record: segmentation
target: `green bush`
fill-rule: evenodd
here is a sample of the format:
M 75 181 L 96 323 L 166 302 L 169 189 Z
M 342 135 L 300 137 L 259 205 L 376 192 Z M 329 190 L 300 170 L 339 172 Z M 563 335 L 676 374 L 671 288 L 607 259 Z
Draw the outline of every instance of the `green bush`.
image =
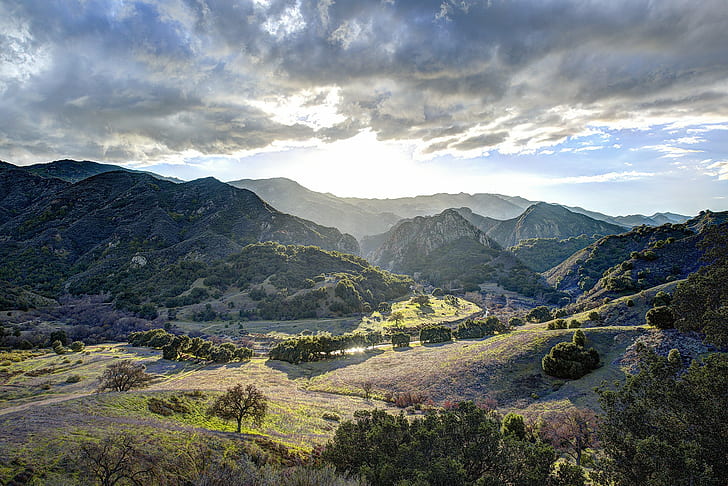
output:
M 445 326 L 439 325 L 424 327 L 420 332 L 420 341 L 423 343 L 437 343 L 451 341 L 452 339 L 452 333 L 451 329 Z
M 76 352 L 81 352 L 83 351 L 85 347 L 85 343 L 82 341 L 75 341 L 71 343 L 70 347 L 71 351 Z
M 675 321 L 674 315 L 669 307 L 665 306 L 659 306 L 648 310 L 646 314 L 646 322 L 650 325 L 662 329 L 669 329 L 674 327 Z
M 410 335 L 406 333 L 394 333 L 391 337 L 392 346 L 396 348 L 401 347 L 408 347 L 410 344 Z
M 552 347 L 548 354 L 542 358 L 542 368 L 546 374 L 560 378 L 573 379 L 578 379 L 598 367 L 599 361 L 599 356 L 597 351 L 593 348 L 587 349 L 572 342 L 562 342 Z

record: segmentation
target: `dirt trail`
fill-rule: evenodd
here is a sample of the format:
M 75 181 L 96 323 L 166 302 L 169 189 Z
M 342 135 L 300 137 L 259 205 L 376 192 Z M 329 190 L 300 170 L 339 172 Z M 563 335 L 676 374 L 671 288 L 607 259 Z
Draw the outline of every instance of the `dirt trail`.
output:
M 63 402 L 77 398 L 87 396 L 92 394 L 92 392 L 84 392 L 80 393 L 68 394 L 51 397 L 41 400 L 37 400 L 24 403 L 1 409 L 0 410 L 0 416 L 20 411 L 35 407 L 57 403 Z

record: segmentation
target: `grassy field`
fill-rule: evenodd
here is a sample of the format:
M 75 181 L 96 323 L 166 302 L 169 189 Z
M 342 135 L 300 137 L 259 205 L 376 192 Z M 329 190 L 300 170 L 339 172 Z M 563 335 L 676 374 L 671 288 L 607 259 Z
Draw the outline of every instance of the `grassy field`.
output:
M 357 331 L 370 331 L 398 327 L 406 329 L 416 329 L 427 325 L 452 322 L 467 318 L 483 310 L 475 304 L 463 299 L 457 299 L 457 305 L 448 304 L 444 298 L 430 297 L 430 304 L 422 306 L 408 300 L 392 303 L 392 313 L 383 314 L 376 312 L 359 317 L 273 321 L 266 320 L 254 321 L 221 321 L 201 322 L 177 320 L 171 322 L 184 333 L 199 332 L 208 335 L 231 338 L 241 338 L 249 334 L 266 334 L 278 338 L 284 338 L 301 334 L 315 334 L 321 332 L 327 332 L 336 335 Z M 402 319 L 396 322 L 390 319 L 393 313 L 400 313 Z

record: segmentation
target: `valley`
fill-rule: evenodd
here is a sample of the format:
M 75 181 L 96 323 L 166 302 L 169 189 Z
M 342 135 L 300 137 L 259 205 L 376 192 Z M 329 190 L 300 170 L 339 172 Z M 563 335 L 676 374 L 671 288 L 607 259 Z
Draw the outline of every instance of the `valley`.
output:
M 0 467 L 0 480 L 8 482 L 30 470 L 33 477 L 61 481 L 71 451 L 130 427 L 173 456 L 183 436 L 212 448 L 234 449 L 261 464 L 308 467 L 333 450 L 341 428 L 362 423 L 383 410 L 411 424 L 446 416 L 471 402 L 498 422 L 515 413 L 552 460 L 567 461 L 563 447 L 547 437 L 555 424 L 571 413 L 605 413 L 605 385 L 630 383 L 649 359 L 670 359 L 685 372 L 712 354 L 724 357 L 728 341 L 725 320 L 725 272 L 728 213 L 705 211 L 691 218 L 671 214 L 654 216 L 650 226 L 645 218 L 616 218 L 503 195 L 439 195 L 387 201 L 344 198 L 316 193 L 288 180 L 243 180 L 228 184 L 209 178 L 184 183 L 88 162 L 63 161 L 21 169 L 9 164 L 0 166 Z M 262 424 L 245 422 L 239 435 L 234 422 L 212 414 L 213 404 L 236 384 L 253 385 L 267 398 L 267 409 Z M 99 392 L 106 372 L 121 362 L 143 367 L 150 381 L 138 389 Z M 594 485 L 609 452 L 594 441 L 583 449 L 589 460 L 580 472 Z M 546 358 L 556 351 L 571 352 L 562 371 L 547 373 Z M 598 358 L 588 366 L 578 360 L 590 353 Z M 131 344 L 141 333 L 151 337 L 141 345 Z M 278 206 L 297 209 L 296 216 L 282 212 Z M 302 218 L 306 211 L 316 213 L 316 222 Z

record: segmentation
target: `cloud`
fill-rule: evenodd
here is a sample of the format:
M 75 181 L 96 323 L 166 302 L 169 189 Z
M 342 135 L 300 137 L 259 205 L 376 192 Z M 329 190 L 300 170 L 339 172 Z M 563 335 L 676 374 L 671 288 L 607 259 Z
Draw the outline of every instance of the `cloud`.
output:
M 632 181 L 656 176 L 657 174 L 645 172 L 631 171 L 626 172 L 613 172 L 601 174 L 585 176 L 574 176 L 559 178 L 554 178 L 543 181 L 547 184 L 576 184 L 595 183 L 618 182 Z
M 0 134 L 0 150 L 7 159 L 64 155 L 122 161 L 157 161 L 183 151 L 214 155 L 260 150 L 277 143 L 333 142 L 369 129 L 381 140 L 403 140 L 414 143 L 421 157 L 495 151 L 505 154 L 533 154 L 581 136 L 593 126 L 647 127 L 681 118 L 697 130 L 717 130 L 728 109 L 728 63 L 723 46 L 728 45 L 728 12 L 721 0 L 707 0 L 692 4 L 677 0 L 649 1 L 529 0 L 476 2 L 467 0 L 334 1 L 330 0 L 139 0 L 135 2 L 65 0 L 0 0 Z M 661 150 L 658 143 L 651 147 L 673 157 L 695 152 L 683 147 L 697 131 Z

